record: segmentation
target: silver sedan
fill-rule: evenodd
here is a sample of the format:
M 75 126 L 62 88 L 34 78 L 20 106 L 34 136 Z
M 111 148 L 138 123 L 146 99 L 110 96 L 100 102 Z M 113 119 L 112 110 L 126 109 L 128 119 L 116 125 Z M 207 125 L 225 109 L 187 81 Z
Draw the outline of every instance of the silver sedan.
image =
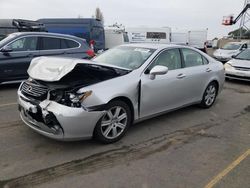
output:
M 117 141 L 123 137 L 131 124 L 189 105 L 198 104 L 205 108 L 211 107 L 222 88 L 224 83 L 224 69 L 222 64 L 200 51 L 186 46 L 155 44 L 128 44 L 111 49 L 98 56 L 91 61 L 68 58 L 46 57 L 40 57 L 33 60 L 28 70 L 30 78 L 21 84 L 18 93 L 19 108 L 21 117 L 24 123 L 37 132 L 48 137 L 59 140 L 74 140 L 94 138 L 104 143 L 111 143 Z
M 224 66 L 225 68 L 226 78 L 231 79 L 247 81 L 250 81 L 250 49 L 246 49 L 237 55 L 233 57 L 233 59 L 227 62 Z

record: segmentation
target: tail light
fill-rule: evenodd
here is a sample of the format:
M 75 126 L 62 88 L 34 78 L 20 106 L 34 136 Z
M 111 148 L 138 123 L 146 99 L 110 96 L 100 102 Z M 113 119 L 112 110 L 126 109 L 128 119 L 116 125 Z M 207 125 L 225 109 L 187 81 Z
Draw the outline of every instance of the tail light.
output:
M 88 50 L 86 51 L 87 55 L 91 56 L 89 57 L 94 57 L 95 55 L 94 51 L 90 49 L 91 50 Z

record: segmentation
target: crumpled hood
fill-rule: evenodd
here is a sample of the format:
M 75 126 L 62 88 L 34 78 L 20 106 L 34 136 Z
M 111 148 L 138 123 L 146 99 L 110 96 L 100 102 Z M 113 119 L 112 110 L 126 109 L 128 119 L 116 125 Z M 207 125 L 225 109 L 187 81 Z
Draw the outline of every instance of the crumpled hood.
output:
M 228 64 L 232 64 L 230 65 L 237 67 L 241 67 L 250 68 L 250 61 L 248 60 L 233 59 L 229 61 Z
M 105 78 L 109 75 L 122 75 L 127 73 L 131 70 L 129 70 L 119 67 L 104 64 L 88 60 L 70 58 L 60 57 L 39 57 L 33 59 L 28 69 L 28 73 L 29 75 L 32 79 L 39 80 L 47 82 L 54 82 L 59 81 L 64 77 L 75 70 L 78 65 L 81 64 L 85 66 L 81 66 L 85 70 L 80 73 L 81 77 L 85 77 L 82 74 L 90 74 L 91 69 L 92 70 L 92 74 L 95 74 L 95 77 L 99 77 L 102 76 Z M 88 67 L 93 67 L 91 68 L 86 68 Z M 93 69 L 95 69 L 94 73 L 93 70 Z M 91 75 L 92 78 L 94 76 L 92 75 Z
M 215 51 L 214 54 L 215 56 L 228 57 L 232 57 L 230 56 L 235 55 L 239 53 L 239 50 L 229 50 L 219 49 Z
M 57 81 L 59 80 L 68 73 L 72 71 L 76 65 L 82 61 L 83 60 L 72 59 L 68 58 L 48 57 L 37 57 L 39 58 L 35 58 L 32 60 L 27 72 L 28 72 L 29 76 L 34 79 L 46 81 Z

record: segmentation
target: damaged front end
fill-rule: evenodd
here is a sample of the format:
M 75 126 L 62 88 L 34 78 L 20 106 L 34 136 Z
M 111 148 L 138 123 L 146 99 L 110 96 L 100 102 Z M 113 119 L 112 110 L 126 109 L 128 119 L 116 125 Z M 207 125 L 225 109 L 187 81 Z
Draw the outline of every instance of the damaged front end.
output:
M 86 63 L 76 63 L 76 61 L 74 66 L 66 66 L 73 60 L 66 60 L 69 62 L 61 61 L 63 62 L 59 68 L 56 68 L 55 63 L 50 64 L 51 60 L 58 60 L 55 58 L 46 58 L 46 61 L 43 58 L 40 62 L 35 59 L 35 63 L 30 67 L 28 72 L 31 77 L 20 85 L 18 92 L 18 100 L 21 119 L 31 128 L 37 132 L 51 138 L 59 140 L 71 140 L 86 139 L 92 137 L 93 131 L 96 124 L 103 115 L 105 111 L 99 109 L 98 111 L 83 105 L 83 101 L 85 100 L 93 94 L 93 90 L 89 90 L 82 92 L 78 92 L 85 87 L 94 84 L 126 74 L 129 71 Z M 44 65 L 45 61 L 49 65 Z

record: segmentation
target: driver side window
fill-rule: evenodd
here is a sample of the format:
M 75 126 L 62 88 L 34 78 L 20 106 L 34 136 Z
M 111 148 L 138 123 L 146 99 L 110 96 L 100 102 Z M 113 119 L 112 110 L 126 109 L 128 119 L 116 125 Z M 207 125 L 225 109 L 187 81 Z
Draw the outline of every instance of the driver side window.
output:
M 15 52 L 16 50 L 16 52 L 21 51 L 33 51 L 37 49 L 37 37 L 23 37 L 25 38 L 21 38 L 8 45 L 8 46 L 11 50 Z
M 181 56 L 179 50 L 180 49 L 172 49 L 170 50 L 166 50 L 159 54 L 159 55 L 155 60 L 150 66 L 148 69 L 149 71 L 154 67 L 158 65 L 164 66 L 168 67 L 168 70 L 173 70 L 182 68 L 181 61 Z

